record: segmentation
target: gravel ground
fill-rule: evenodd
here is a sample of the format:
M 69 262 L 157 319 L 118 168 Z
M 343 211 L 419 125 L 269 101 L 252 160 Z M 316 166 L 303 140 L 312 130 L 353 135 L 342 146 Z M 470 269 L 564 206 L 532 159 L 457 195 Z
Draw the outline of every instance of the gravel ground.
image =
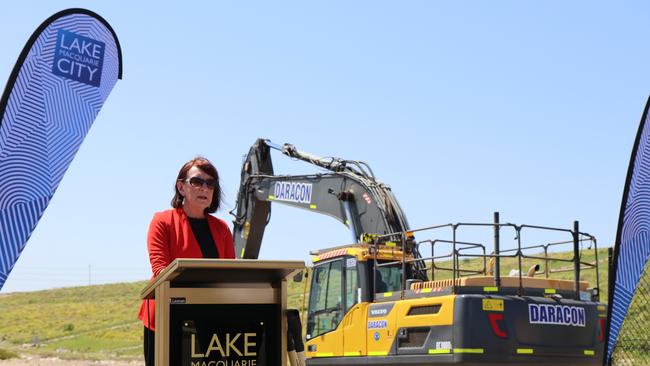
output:
M 24 356 L 20 358 L 5 360 L 0 360 L 0 366 L 75 366 L 143 366 L 145 361 L 98 361 L 76 360 L 64 360 L 56 358 L 39 358 L 31 356 Z

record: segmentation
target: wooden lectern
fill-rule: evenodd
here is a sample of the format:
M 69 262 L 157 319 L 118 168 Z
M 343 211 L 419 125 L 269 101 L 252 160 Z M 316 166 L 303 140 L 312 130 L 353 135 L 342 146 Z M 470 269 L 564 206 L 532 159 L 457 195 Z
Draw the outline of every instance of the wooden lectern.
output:
M 295 271 L 304 269 L 304 261 L 280 261 L 213 259 L 176 259 L 140 292 L 142 299 L 156 299 L 155 328 L 155 366 L 286 366 L 286 341 L 287 327 L 285 317 L 287 289 L 286 277 Z

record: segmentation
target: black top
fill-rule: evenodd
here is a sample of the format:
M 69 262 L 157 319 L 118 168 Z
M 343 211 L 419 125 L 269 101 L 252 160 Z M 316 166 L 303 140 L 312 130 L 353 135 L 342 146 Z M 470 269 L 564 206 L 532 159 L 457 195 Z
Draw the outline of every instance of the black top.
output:
M 210 231 L 207 219 L 190 218 L 188 217 L 193 233 L 199 245 L 204 258 L 219 258 L 218 251 L 213 238 Z

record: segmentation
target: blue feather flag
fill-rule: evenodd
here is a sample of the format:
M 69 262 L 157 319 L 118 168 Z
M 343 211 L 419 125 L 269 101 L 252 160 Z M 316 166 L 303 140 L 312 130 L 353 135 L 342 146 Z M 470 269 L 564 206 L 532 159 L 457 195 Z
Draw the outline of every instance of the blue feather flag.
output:
M 650 127 L 648 111 L 650 107 L 650 98 L 649 98 L 642 116 L 633 149 L 627 175 L 619 217 L 617 235 L 615 245 L 610 287 L 607 334 L 608 332 L 604 365 L 609 363 L 623 323 L 650 254 Z
M 118 40 L 111 26 L 97 14 L 84 9 L 68 9 L 55 14 L 42 23 L 27 42 L 10 76 L 0 103 L 0 290 L 42 215 L 98 113 L 122 73 L 121 51 Z

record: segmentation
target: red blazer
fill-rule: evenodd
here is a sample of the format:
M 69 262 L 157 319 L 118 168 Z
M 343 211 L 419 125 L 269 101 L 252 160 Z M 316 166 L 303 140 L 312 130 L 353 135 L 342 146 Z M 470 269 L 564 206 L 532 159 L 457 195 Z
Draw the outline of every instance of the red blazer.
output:
M 193 233 L 188 219 L 182 208 L 177 208 L 156 213 L 151 221 L 147 237 L 147 246 L 154 278 L 176 258 L 203 258 L 200 247 Z M 235 258 L 233 240 L 231 233 L 226 222 L 211 215 L 207 215 L 208 225 L 217 248 L 220 258 Z M 138 317 L 148 329 L 155 330 L 155 300 L 143 300 Z M 150 306 L 147 312 L 147 302 Z

